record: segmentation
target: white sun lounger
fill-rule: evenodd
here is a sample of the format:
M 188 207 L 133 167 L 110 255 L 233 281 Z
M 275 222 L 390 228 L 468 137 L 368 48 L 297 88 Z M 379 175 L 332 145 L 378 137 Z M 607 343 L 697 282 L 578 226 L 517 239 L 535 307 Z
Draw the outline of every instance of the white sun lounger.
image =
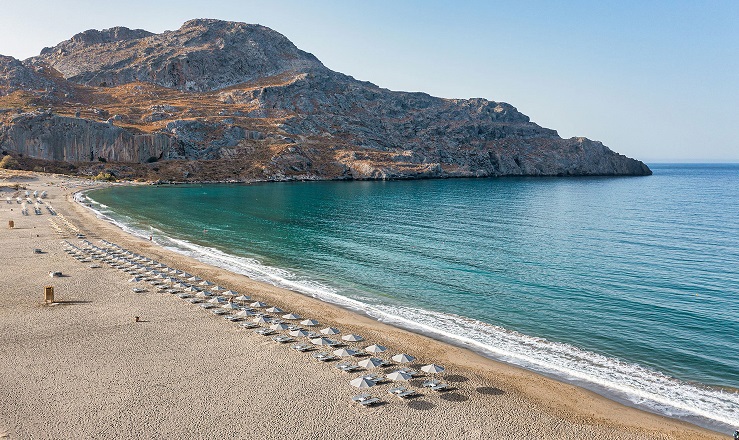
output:
M 280 335 L 282 336 L 278 336 L 271 338 L 275 341 L 281 343 L 285 343 L 294 342 L 294 339 L 288 336 Z
M 389 393 L 397 396 L 404 399 L 415 396 L 417 394 L 414 390 L 410 390 L 404 387 L 398 387 L 391 389 L 388 391 Z
M 351 363 L 343 362 L 335 365 L 335 368 L 347 373 L 350 373 L 355 371 L 361 369 L 361 367 Z
M 305 352 L 313 350 L 315 348 L 311 345 L 307 344 L 296 344 L 292 346 L 291 347 L 291 348 L 297 351 L 301 352 Z
M 365 394 L 364 394 L 352 397 L 352 401 L 363 406 L 370 406 L 376 404 L 380 402 L 380 399 L 370 396 L 372 395 Z
M 338 359 L 337 357 L 332 354 L 323 352 L 321 352 L 313 354 L 313 357 L 318 360 L 324 362 L 328 362 L 333 361 Z

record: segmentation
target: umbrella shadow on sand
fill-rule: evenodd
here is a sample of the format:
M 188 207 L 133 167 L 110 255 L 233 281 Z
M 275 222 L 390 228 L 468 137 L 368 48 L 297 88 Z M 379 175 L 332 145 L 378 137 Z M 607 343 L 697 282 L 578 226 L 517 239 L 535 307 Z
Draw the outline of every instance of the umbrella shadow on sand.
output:
M 469 397 L 463 395 L 458 393 L 448 392 L 446 393 L 442 393 L 439 397 L 444 400 L 451 402 L 463 402 L 469 400 Z
M 372 404 L 370 407 L 366 407 L 371 409 L 374 408 L 380 408 L 390 404 L 389 403 L 383 400 L 381 400 L 377 402 Z
M 494 387 L 479 387 L 474 390 L 481 394 L 488 395 L 502 395 L 506 393 L 502 390 Z
M 407 406 L 411 409 L 422 411 L 427 411 L 433 409 L 436 405 L 430 402 L 422 400 L 414 400 L 408 402 Z
M 455 383 L 467 382 L 469 380 L 467 377 L 460 375 L 446 375 L 448 376 L 444 376 L 444 380 Z

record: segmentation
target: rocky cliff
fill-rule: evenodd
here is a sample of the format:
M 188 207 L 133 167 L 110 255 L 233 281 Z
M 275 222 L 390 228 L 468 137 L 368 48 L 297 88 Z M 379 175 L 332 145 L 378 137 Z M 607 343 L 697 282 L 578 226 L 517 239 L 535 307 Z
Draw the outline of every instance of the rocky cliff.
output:
M 212 20 L 191 20 L 177 30 L 158 34 L 124 28 L 86 31 L 23 62 L 0 56 L 0 149 L 42 159 L 78 162 L 104 162 L 114 169 L 112 162 L 125 163 L 130 172 L 172 180 L 205 179 L 360 179 L 524 175 L 642 175 L 652 173 L 644 163 L 617 154 L 600 143 L 583 138 L 561 139 L 554 130 L 540 127 L 509 104 L 479 99 L 440 99 L 425 94 L 390 91 L 327 69 L 311 54 L 301 51 L 282 35 L 263 26 Z
M 143 162 L 169 158 L 177 155 L 176 141 L 174 137 L 159 133 L 149 134 L 135 134 L 111 124 L 86 120 L 85 119 L 58 116 L 50 113 L 24 113 L 13 117 L 7 128 L 0 133 L 0 143 L 5 148 L 23 153 L 34 158 L 72 162 L 95 161 L 99 158 L 119 162 Z

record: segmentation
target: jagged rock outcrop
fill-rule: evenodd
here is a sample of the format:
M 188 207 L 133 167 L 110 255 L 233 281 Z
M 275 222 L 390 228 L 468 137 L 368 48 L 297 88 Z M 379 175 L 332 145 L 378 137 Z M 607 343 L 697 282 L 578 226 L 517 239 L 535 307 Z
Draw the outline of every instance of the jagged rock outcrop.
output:
M 394 92 L 327 69 L 312 55 L 295 47 L 285 36 L 263 26 L 203 19 L 187 21 L 180 29 L 159 34 L 119 27 L 102 31 L 88 30 L 24 62 L 7 57 L 0 58 L 0 148 L 33 157 L 80 162 L 128 162 L 125 168 L 139 172 L 149 161 L 158 163 L 143 173 L 150 177 L 153 170 L 170 180 L 263 179 L 370 179 L 524 175 L 642 175 L 652 173 L 644 163 L 615 153 L 599 142 L 581 138 L 561 139 L 555 130 L 540 127 L 510 104 L 482 99 L 440 99 L 424 93 Z
M 17 91 L 32 91 L 36 92 L 41 91 L 47 92 L 56 89 L 59 85 L 58 81 L 53 77 L 49 77 L 49 72 L 44 70 L 44 66 L 40 65 L 34 66 L 25 64 L 19 60 L 11 57 L 0 55 L 0 96 L 5 96 Z
M 112 86 L 138 81 L 152 82 L 161 86 L 189 91 L 208 91 L 275 75 L 288 71 L 300 71 L 306 68 L 323 66 L 314 56 L 298 49 L 284 36 L 264 26 L 215 20 L 199 19 L 187 21 L 180 29 L 158 34 L 118 27 L 102 31 L 86 31 L 52 48 L 45 48 L 37 58 L 48 63 L 73 82 L 94 86 Z

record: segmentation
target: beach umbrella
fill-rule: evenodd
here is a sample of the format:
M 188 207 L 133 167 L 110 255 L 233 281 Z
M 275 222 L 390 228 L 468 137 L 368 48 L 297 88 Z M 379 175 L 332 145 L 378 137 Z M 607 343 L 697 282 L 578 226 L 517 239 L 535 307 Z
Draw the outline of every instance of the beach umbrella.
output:
M 311 343 L 315 345 L 324 346 L 332 345 L 333 340 L 332 342 L 330 339 L 324 338 L 314 338 L 316 339 L 311 339 Z
M 248 296 L 244 295 L 240 295 L 235 298 L 235 300 L 239 301 L 244 302 L 251 300 L 252 299 Z
M 274 306 L 267 309 L 266 310 L 267 312 L 274 313 L 280 313 L 284 312 L 284 310 L 279 308 L 279 307 Z
M 259 316 L 253 319 L 253 322 L 261 324 L 269 323 L 270 322 L 269 318 L 263 316 Z
M 199 289 L 196 288 L 192 286 L 190 286 L 186 288 L 183 290 L 190 292 L 200 292 Z M 205 295 L 203 296 L 207 296 L 209 295 Z M 203 292 L 206 293 L 208 292 Z
M 211 291 L 217 292 L 225 290 L 225 289 L 217 285 L 213 287 L 212 286 Z
M 406 381 L 413 377 L 409 374 L 403 371 L 396 371 L 387 375 L 386 377 L 391 380 L 396 381 Z
M 228 303 L 222 306 L 223 309 L 236 310 L 240 307 L 232 303 Z
M 387 348 L 383 346 L 374 344 L 376 345 L 367 346 L 364 350 L 370 353 L 379 353 L 383 352 L 387 350 Z
M 310 333 L 302 329 L 297 329 L 295 330 L 289 332 L 289 333 L 291 336 L 300 337 L 306 337 Z
M 421 370 L 427 373 L 440 373 L 446 370 L 445 369 L 445 368 L 439 365 L 434 364 L 430 364 L 421 367 Z
M 213 296 L 213 294 L 209 292 L 205 291 L 196 291 L 198 290 L 193 288 L 189 288 L 184 290 L 192 292 L 194 291 L 199 293 L 195 293 L 197 297 L 204 298 Z M 192 289 L 194 290 L 189 290 Z
M 130 279 L 129 282 L 140 282 L 141 280 L 141 279 L 137 277 L 134 277 Z
M 288 320 L 296 320 L 301 318 L 299 315 L 292 313 L 284 315 L 281 317 Z
M 310 319 L 306 319 L 306 320 L 301 321 L 301 325 L 310 326 L 315 326 L 319 325 L 319 322 L 315 320 Z
M 234 297 L 238 296 L 238 293 L 231 290 L 226 290 L 220 295 Z M 248 297 L 244 297 L 247 298 L 248 301 Z
M 393 356 L 391 359 L 396 362 L 401 363 L 407 363 L 411 362 L 415 360 L 415 357 L 403 353 Z
M 186 279 L 189 281 L 192 282 L 197 282 L 202 280 L 202 278 L 196 276 L 193 276 Z
M 380 366 L 385 362 L 381 359 L 372 357 L 372 358 L 365 359 L 359 362 L 358 361 L 358 365 L 364 368 L 375 368 Z
M 341 332 L 337 329 L 332 327 L 327 327 L 329 328 L 322 329 L 320 332 L 320 333 L 328 335 L 333 335 L 338 334 Z
M 255 314 L 249 310 L 243 310 L 237 313 L 236 312 L 236 316 L 243 317 L 252 316 Z
M 276 323 L 269 327 L 273 330 L 280 331 L 282 331 L 287 330 L 289 326 L 283 323 Z
M 357 352 L 353 350 L 349 349 L 342 348 L 334 351 L 333 353 L 338 356 L 343 357 L 353 356 L 357 354 Z
M 263 308 L 268 306 L 269 305 L 263 302 L 257 301 L 250 304 L 251 307 L 259 308 Z
M 358 335 L 354 334 L 350 334 L 342 337 L 342 340 L 347 341 L 356 342 L 364 340 L 364 338 Z
M 215 304 L 223 304 L 227 302 L 224 298 L 218 297 L 213 297 L 212 299 L 208 300 L 208 303 Z
M 202 286 L 210 286 L 214 284 L 206 280 L 203 281 L 198 284 Z
M 371 380 L 366 377 L 360 377 L 350 381 L 350 385 L 354 386 L 358 388 L 367 388 L 371 387 L 375 385 L 375 382 Z

